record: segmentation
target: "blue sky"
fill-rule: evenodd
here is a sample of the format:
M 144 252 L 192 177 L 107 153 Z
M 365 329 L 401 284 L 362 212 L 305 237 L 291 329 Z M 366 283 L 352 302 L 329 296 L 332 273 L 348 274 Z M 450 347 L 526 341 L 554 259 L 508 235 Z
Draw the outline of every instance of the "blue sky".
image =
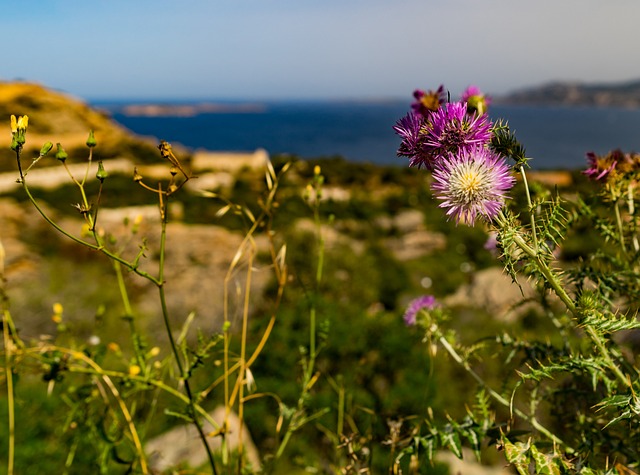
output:
M 3 58 L 0 79 L 35 81 L 86 99 L 195 99 L 369 98 L 409 96 L 414 88 L 434 88 L 443 82 L 454 95 L 472 83 L 493 95 L 553 80 L 576 80 L 602 82 L 640 79 L 638 20 L 640 16 L 640 3 L 636 0 L 232 0 L 108 0 L 24 1 L 4 5 L 0 26 L 3 36 Z

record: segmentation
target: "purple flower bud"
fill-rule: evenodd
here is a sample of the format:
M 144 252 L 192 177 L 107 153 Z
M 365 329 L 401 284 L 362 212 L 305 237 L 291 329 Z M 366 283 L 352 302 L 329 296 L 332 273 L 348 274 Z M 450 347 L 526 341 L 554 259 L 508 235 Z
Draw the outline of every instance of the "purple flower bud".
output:
M 416 324 L 417 320 L 417 315 L 422 309 L 431 310 L 439 306 L 434 296 L 430 295 L 424 295 L 411 301 L 407 307 L 403 318 L 406 325 L 411 326 Z

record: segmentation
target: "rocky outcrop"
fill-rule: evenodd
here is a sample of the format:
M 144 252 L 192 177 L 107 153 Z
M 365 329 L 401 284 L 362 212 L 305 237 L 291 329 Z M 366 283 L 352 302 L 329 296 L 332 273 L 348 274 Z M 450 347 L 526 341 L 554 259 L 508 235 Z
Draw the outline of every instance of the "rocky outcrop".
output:
M 149 465 L 154 472 L 161 473 L 179 465 L 185 465 L 194 468 L 207 464 L 208 457 L 205 449 L 193 424 L 184 424 L 154 438 L 145 444 L 145 450 L 149 458 Z M 216 431 L 226 423 L 226 441 L 228 449 L 234 451 L 238 449 L 241 440 L 244 456 L 255 472 L 260 468 L 260 458 L 256 447 L 246 426 L 241 424 L 237 415 L 232 412 L 227 414 L 224 407 L 219 407 L 209 414 L 216 424 L 216 428 L 212 426 L 210 422 L 205 421 L 203 427 L 205 434 L 210 434 Z M 209 447 L 214 451 L 221 451 L 222 437 L 216 437 L 208 437 Z
M 444 303 L 448 306 L 458 306 L 479 308 L 498 319 L 508 322 L 515 320 L 518 316 L 535 306 L 535 302 L 521 303 L 527 299 L 533 299 L 537 292 L 528 280 L 521 279 L 517 286 L 501 267 L 493 267 L 476 272 L 469 283 L 458 288 L 456 292 L 446 298 Z
M 511 475 L 514 473 L 507 465 L 506 461 L 501 465 L 486 466 L 479 463 L 471 450 L 463 448 L 463 458 L 459 459 L 452 452 L 440 452 L 435 459 L 439 462 L 445 463 L 449 466 L 449 470 L 452 475 Z

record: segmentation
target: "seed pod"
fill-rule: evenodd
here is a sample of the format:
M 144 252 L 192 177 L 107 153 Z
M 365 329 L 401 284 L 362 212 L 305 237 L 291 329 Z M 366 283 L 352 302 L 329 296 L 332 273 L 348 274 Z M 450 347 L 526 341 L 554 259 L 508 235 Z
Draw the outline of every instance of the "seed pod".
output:
M 103 180 L 108 177 L 108 174 L 104 168 L 103 163 L 102 161 L 99 161 L 98 166 L 98 170 L 96 174 L 96 177 L 101 183 L 105 181 Z
M 90 148 L 92 148 L 96 146 L 97 144 L 96 140 L 94 136 L 94 131 L 92 130 L 90 130 L 88 138 L 86 142 L 86 145 Z
M 52 142 L 46 142 L 42 147 L 39 154 L 42 157 L 46 156 L 51 150 L 52 150 L 53 146 Z
M 68 155 L 59 142 L 58 144 L 57 142 L 57 151 L 54 157 L 64 163 L 67 159 Z

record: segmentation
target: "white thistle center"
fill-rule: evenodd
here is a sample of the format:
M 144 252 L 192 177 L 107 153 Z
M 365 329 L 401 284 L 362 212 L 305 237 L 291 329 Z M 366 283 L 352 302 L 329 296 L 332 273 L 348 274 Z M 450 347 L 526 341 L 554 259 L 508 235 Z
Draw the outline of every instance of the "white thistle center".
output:
M 481 201 L 486 197 L 489 187 L 487 170 L 477 163 L 473 162 L 464 162 L 459 164 L 451 173 L 450 186 L 450 191 L 459 203 L 471 203 Z

